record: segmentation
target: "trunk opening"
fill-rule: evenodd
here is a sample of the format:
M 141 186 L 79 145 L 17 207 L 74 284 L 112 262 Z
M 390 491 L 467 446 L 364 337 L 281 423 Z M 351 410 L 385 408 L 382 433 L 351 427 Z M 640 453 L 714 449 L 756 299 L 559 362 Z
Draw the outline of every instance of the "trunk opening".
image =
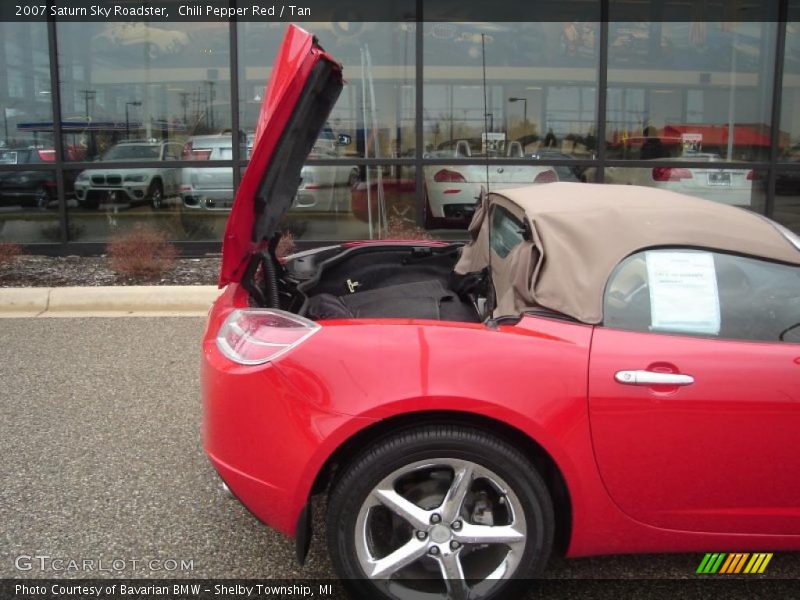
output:
M 265 250 L 250 261 L 242 282 L 249 293 L 253 306 L 279 308 L 313 320 L 367 318 L 410 318 L 468 322 L 482 322 L 485 308 L 485 277 L 472 275 L 462 276 L 454 273 L 453 268 L 458 259 L 461 243 L 441 246 L 385 245 L 370 245 L 351 247 L 336 246 L 296 254 L 283 263 L 274 259 L 275 237 Z

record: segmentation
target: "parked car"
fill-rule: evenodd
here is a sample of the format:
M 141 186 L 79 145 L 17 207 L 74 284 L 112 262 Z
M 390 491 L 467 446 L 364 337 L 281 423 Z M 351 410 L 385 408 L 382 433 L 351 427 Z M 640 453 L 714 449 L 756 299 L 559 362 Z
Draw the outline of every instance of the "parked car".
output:
M 143 141 L 124 141 L 112 147 L 101 156 L 100 161 L 112 163 L 116 161 L 133 162 L 155 162 L 162 161 L 166 163 L 164 167 L 119 168 L 112 165 L 85 170 L 79 174 L 75 180 L 74 186 L 77 199 L 80 205 L 90 209 L 97 209 L 101 203 L 126 203 L 130 204 L 147 203 L 154 209 L 162 209 L 166 204 L 166 198 L 178 195 L 181 177 L 180 169 L 168 166 L 169 161 L 181 159 L 183 145 L 175 142 Z
M 184 207 L 191 209 L 226 210 L 231 208 L 234 196 L 232 167 L 198 167 L 182 168 L 180 192 Z M 228 133 L 190 137 L 184 146 L 181 159 L 202 161 L 213 160 L 232 160 L 232 135 Z M 242 148 L 242 157 L 248 157 L 252 148 L 252 138 L 247 136 L 246 147 Z
M 440 597 L 459 598 L 515 598 L 526 581 L 541 574 L 555 551 L 571 557 L 632 552 L 800 550 L 800 454 L 795 449 L 800 420 L 800 239 L 763 216 L 661 189 L 562 182 L 483 194 L 470 226 L 470 242 L 353 242 L 302 252 L 278 262 L 275 252 L 279 219 L 292 206 L 293 188 L 314 138 L 343 88 L 341 66 L 304 31 L 290 25 L 262 107 L 262 129 L 274 133 L 258 138 L 224 236 L 220 286 L 226 288 L 211 309 L 203 343 L 204 450 L 234 495 L 261 520 L 296 540 L 298 556 L 304 559 L 312 536 L 311 505 L 321 494 L 327 497 L 327 541 L 334 568 L 354 594 L 362 598 Z M 730 460 L 756 448 L 759 460 Z
M 359 178 L 358 168 L 349 165 L 331 166 L 306 165 L 303 169 L 293 208 L 302 211 L 350 212 L 350 190 Z M 233 173 L 230 167 L 187 167 L 182 170 L 180 193 L 184 206 L 189 209 L 229 210 L 233 203 Z M 182 156 L 183 160 L 230 160 L 232 156 L 231 134 L 217 134 L 215 135 L 195 136 L 189 139 L 184 147 Z M 327 126 L 315 144 L 315 149 L 321 145 L 327 149 L 335 147 L 339 142 Z M 249 157 L 252 151 L 253 136 L 247 136 L 247 147 L 242 149 L 242 155 Z M 335 156 L 327 152 L 323 155 L 315 154 L 316 158 L 328 158 Z
M 584 174 L 585 167 L 569 165 L 560 165 L 551 167 L 556 171 L 559 181 L 583 182 L 587 181 Z M 571 161 L 577 160 L 575 156 L 560 151 L 556 149 L 540 148 L 535 152 L 528 155 L 526 157 L 545 162 L 552 160 Z
M 351 212 L 351 191 L 360 178 L 358 168 L 351 165 L 332 166 L 306 165 L 301 169 L 301 179 L 292 209 L 297 211 Z
M 29 170 L 31 171 L 6 171 L 0 172 L 0 205 L 45 208 L 55 204 L 57 200 L 56 180 L 54 171 L 49 171 Z M 0 149 L 0 164 L 6 164 L 25 165 L 55 163 L 55 151 L 51 148 L 31 148 Z M 71 195 L 72 189 L 68 186 L 66 190 L 67 195 Z
M 426 202 L 425 224 L 427 228 L 442 227 L 466 227 L 474 213 L 476 202 L 482 188 L 488 187 L 492 190 L 500 190 L 532 183 L 547 183 L 559 180 L 556 171 L 551 167 L 538 164 L 524 165 L 512 165 L 492 164 L 487 168 L 483 155 L 472 153 L 472 147 L 468 140 L 459 140 L 453 145 L 449 145 L 446 149 L 428 153 L 427 158 L 474 158 L 478 164 L 433 165 L 424 167 Z M 509 157 L 522 158 L 521 146 L 509 145 Z M 516 154 L 511 150 L 515 147 L 519 148 Z
M 708 153 L 693 153 L 676 157 L 658 159 L 658 165 L 651 168 L 611 166 L 605 168 L 605 182 L 612 183 L 638 185 L 670 190 L 731 205 L 747 207 L 752 206 L 753 181 L 759 177 L 751 169 L 723 168 L 715 167 L 713 163 L 723 161 L 719 155 Z M 709 167 L 686 167 L 680 164 L 687 161 L 708 162 Z

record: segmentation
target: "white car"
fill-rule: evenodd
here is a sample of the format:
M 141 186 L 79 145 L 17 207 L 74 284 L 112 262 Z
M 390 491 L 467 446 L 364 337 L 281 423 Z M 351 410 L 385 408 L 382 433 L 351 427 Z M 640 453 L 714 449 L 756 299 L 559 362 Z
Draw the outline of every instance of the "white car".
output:
M 559 180 L 556 170 L 552 167 L 538 164 L 524 165 L 514 165 L 490 164 L 488 170 L 488 185 L 486 163 L 470 165 L 433 165 L 424 167 L 424 174 L 427 199 L 425 225 L 429 228 L 440 226 L 454 225 L 465 227 L 473 215 L 477 198 L 482 187 L 492 190 L 499 190 L 517 187 L 534 183 L 551 183 Z M 453 148 L 426 154 L 426 158 L 476 158 L 480 160 L 484 157 L 472 153 L 468 140 L 458 140 Z M 522 148 L 519 142 L 511 142 L 506 157 L 522 158 Z
M 349 212 L 351 208 L 351 189 L 359 180 L 359 169 L 351 165 L 329 166 L 305 165 L 301 171 L 301 181 L 291 211 Z
M 605 167 L 605 183 L 637 185 L 670 190 L 734 206 L 748 207 L 752 205 L 752 185 L 755 178 L 754 172 L 748 169 L 716 168 L 711 164 L 707 167 L 684 167 L 681 163 L 687 161 L 705 161 L 712 163 L 722 161 L 718 154 L 698 153 L 679 157 L 658 159 L 658 165 L 651 168 L 633 167 Z
M 121 168 L 109 165 L 83 171 L 77 177 L 74 184 L 75 194 L 79 204 L 90 209 L 97 209 L 101 203 L 116 204 L 132 204 L 149 203 L 154 210 L 164 208 L 167 198 L 177 195 L 180 182 L 179 169 L 167 165 L 163 167 Z M 133 162 L 144 161 L 161 161 L 168 162 L 180 159 L 183 145 L 178 143 L 153 141 L 125 141 L 113 146 L 100 157 L 99 161 L 111 163 L 115 161 Z

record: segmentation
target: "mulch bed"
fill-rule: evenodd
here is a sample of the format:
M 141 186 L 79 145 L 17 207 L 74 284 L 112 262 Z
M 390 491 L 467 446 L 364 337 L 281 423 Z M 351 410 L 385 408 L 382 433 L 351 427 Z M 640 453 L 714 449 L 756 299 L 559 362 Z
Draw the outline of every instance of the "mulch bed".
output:
M 110 268 L 106 256 L 83 257 L 75 256 L 56 257 L 38 256 L 18 256 L 11 265 L 0 268 L 0 287 L 48 287 L 81 286 L 138 285 L 215 285 L 219 274 L 220 257 L 188 258 L 179 258 L 175 260 L 175 265 L 160 277 L 152 279 L 136 279 L 117 275 Z

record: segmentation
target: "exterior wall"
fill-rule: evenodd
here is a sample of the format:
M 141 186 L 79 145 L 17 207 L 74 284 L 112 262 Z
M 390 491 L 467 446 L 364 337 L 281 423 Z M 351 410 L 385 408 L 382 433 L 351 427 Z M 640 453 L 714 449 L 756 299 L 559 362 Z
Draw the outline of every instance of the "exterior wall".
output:
M 440 238 L 463 239 L 475 196 L 482 185 L 497 188 L 534 183 L 543 171 L 554 170 L 559 179 L 666 187 L 755 210 L 800 232 L 800 1 L 766 0 L 774 15 L 786 15 L 786 21 L 682 23 L 614 21 L 614 4 L 597 0 L 595 19 L 586 22 L 460 23 L 304 23 L 343 64 L 348 84 L 304 170 L 295 205 L 284 223 L 302 246 L 341 240 L 407 236 L 419 227 Z M 0 240 L 22 243 L 30 253 L 100 253 L 110 238 L 137 225 L 162 229 L 188 254 L 218 251 L 225 220 L 249 152 L 258 108 L 284 26 L 276 23 L 99 23 L 45 22 L 0 25 Z

